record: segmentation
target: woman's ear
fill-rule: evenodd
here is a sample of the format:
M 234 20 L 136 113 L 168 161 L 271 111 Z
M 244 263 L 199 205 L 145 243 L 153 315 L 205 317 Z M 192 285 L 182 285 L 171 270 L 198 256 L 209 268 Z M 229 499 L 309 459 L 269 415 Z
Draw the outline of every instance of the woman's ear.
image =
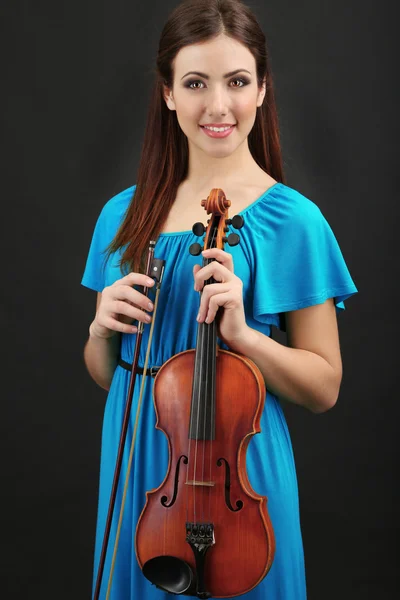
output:
M 168 108 L 171 110 L 176 110 L 175 105 L 175 103 L 173 99 L 173 95 L 171 89 L 164 85 L 164 98 Z
M 262 87 L 259 91 L 257 99 L 257 107 L 260 107 L 262 104 L 263 103 L 266 91 L 266 77 L 263 82 Z

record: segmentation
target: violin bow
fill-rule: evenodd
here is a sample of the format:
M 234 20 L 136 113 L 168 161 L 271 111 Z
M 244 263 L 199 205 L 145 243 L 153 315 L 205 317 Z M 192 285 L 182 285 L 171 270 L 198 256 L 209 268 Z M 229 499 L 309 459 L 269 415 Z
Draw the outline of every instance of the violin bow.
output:
M 101 586 L 115 503 L 124 450 L 130 417 L 134 388 L 136 380 L 137 370 L 140 351 L 144 328 L 144 322 L 138 321 L 138 326 L 130 379 L 118 450 L 110 499 L 98 570 L 94 595 L 94 600 L 99 600 Z M 145 373 L 147 369 L 155 320 L 159 294 L 164 272 L 165 261 L 154 258 L 154 251 L 156 242 L 152 240 L 149 245 L 145 273 L 149 277 L 153 278 L 156 283 L 156 295 L 154 305 L 153 315 L 146 352 L 146 359 L 136 414 L 135 424 L 130 452 L 128 468 L 125 480 L 123 498 L 121 506 L 112 562 L 109 579 L 106 598 L 109 598 L 121 526 L 130 471 L 138 424 L 145 382 Z M 143 294 L 148 297 L 149 287 L 143 286 Z

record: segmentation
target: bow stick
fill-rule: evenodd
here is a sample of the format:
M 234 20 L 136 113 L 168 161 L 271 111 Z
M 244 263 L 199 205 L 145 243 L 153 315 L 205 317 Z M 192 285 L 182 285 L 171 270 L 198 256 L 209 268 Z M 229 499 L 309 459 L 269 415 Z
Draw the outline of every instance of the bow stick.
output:
M 144 327 L 144 323 L 139 321 L 137 332 L 129 386 L 124 415 L 116 463 L 107 517 L 106 524 L 98 570 L 94 596 L 94 600 L 98 600 L 99 598 L 110 532 L 120 474 L 124 449 L 129 423 L 134 388 L 136 379 L 139 356 Z M 145 274 L 156 281 L 156 297 L 151 329 L 146 354 L 146 364 L 144 369 L 147 369 L 147 365 L 156 311 L 156 305 L 164 271 L 164 267 L 165 261 L 154 258 L 155 241 L 150 241 L 146 264 Z M 131 449 L 132 456 L 141 402 L 141 398 L 144 388 L 145 374 L 144 370 L 141 390 L 136 414 L 135 429 Z M 108 599 L 111 582 L 122 516 L 123 507 L 121 507 L 120 515 L 120 519 L 114 551 L 112 567 L 109 580 L 107 594 Z M 142 292 L 147 298 L 149 293 L 149 287 L 143 286 Z M 123 503 L 125 502 L 126 488 L 124 494 Z M 127 477 L 124 485 L 127 489 Z M 129 478 L 129 470 L 127 474 Z

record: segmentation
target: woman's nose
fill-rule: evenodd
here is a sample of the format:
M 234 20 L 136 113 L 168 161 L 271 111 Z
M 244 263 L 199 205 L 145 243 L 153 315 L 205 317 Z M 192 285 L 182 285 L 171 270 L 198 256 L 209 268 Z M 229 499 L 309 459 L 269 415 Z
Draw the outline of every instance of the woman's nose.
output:
M 225 91 L 218 87 L 211 91 L 207 99 L 207 110 L 209 114 L 226 114 L 227 110 L 228 110 L 229 100 L 228 94 Z

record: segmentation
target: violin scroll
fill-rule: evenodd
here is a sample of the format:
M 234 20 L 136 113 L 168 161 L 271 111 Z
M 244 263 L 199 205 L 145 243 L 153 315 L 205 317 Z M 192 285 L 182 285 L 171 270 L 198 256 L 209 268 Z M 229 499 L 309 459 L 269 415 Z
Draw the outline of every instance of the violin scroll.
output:
M 235 246 L 239 244 L 240 238 L 238 234 L 232 233 L 226 236 L 230 226 L 236 229 L 242 228 L 244 224 L 244 218 L 240 215 L 236 215 L 232 218 L 228 218 L 228 209 L 231 205 L 231 201 L 227 199 L 222 189 L 218 188 L 213 188 L 207 199 L 201 201 L 201 205 L 205 208 L 207 215 L 211 213 L 211 217 L 207 222 L 208 224 L 206 228 L 201 222 L 197 222 L 193 225 L 192 230 L 195 235 L 199 237 L 206 234 L 203 240 L 204 244 L 203 249 L 199 243 L 192 244 L 189 249 L 190 254 L 197 257 L 204 250 L 210 248 L 218 248 L 222 249 L 226 243 L 230 246 Z

